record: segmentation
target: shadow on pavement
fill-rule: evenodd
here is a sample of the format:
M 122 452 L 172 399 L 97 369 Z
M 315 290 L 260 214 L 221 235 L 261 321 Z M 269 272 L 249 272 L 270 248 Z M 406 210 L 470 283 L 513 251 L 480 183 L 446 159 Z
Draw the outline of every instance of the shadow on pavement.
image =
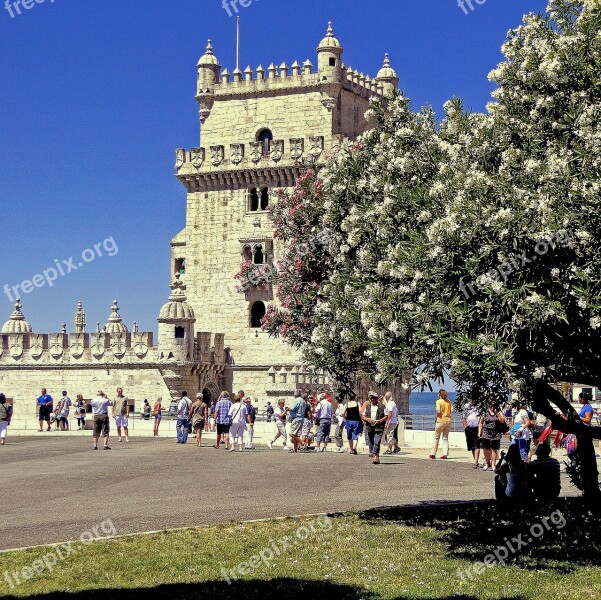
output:
M 601 565 L 601 520 L 598 513 L 592 513 L 581 498 L 561 498 L 552 505 L 531 506 L 518 509 L 503 509 L 494 501 L 448 502 L 424 503 L 420 505 L 376 508 L 362 512 L 358 517 L 369 522 L 388 522 L 406 526 L 429 527 L 443 532 L 441 542 L 446 546 L 448 557 L 482 562 L 485 556 L 498 552 L 506 564 L 512 564 L 525 569 L 548 570 L 562 574 L 574 572 L 575 568 L 587 565 Z
M 163 585 L 152 588 L 139 589 L 104 589 L 73 593 L 59 592 L 49 594 L 29 596 L 33 599 L 54 600 L 66 599 L 73 600 L 146 600 L 150 598 L 163 598 L 171 600 L 213 600 L 217 598 L 221 600 L 277 600 L 287 599 L 322 600 L 329 598 L 340 600 L 378 600 L 379 597 L 359 588 L 325 582 L 283 578 L 266 581 L 255 580 L 234 582 L 230 585 L 224 581 L 210 581 L 201 583 L 185 584 Z M 443 597 L 429 597 L 433 600 L 478 600 L 472 596 L 454 595 Z M 506 600 L 521 600 L 518 596 Z M 406 600 L 401 596 L 395 600 Z M 8 596 L 8 600 L 16 597 Z

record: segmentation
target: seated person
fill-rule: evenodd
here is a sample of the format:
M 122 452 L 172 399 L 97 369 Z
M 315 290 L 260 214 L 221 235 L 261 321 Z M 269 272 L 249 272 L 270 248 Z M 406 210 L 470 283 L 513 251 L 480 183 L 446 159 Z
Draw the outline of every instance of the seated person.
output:
M 517 502 L 526 498 L 528 494 L 527 477 L 527 466 L 521 456 L 519 446 L 515 444 L 511 444 L 502 462 L 495 468 L 496 478 L 495 484 L 497 499 L 503 501 L 510 500 L 517 503 Z
M 535 500 L 541 502 L 548 502 L 553 501 L 558 498 L 561 490 L 560 473 L 560 464 L 558 460 L 550 457 L 551 450 L 550 446 L 546 444 L 540 444 L 536 451 L 536 459 L 529 464 L 528 473 L 528 486 L 532 493 Z

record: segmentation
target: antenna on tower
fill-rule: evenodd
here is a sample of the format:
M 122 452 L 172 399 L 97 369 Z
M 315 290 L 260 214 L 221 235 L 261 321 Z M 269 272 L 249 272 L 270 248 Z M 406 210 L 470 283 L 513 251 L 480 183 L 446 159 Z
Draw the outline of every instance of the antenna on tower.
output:
M 240 16 L 237 16 L 237 35 L 236 56 L 236 69 L 239 70 L 240 66 Z

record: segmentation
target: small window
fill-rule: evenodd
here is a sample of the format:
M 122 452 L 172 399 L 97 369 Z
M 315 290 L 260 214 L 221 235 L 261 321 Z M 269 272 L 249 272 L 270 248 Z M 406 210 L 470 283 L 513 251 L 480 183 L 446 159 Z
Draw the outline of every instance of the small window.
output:
M 263 211 L 268 210 L 269 206 L 269 192 L 268 188 L 263 188 L 261 191 L 261 197 L 260 202 L 261 210 Z
M 252 188 L 249 198 L 249 210 L 253 212 L 255 212 L 259 210 L 259 196 L 257 188 Z
M 170 359 L 174 359 L 174 356 L 172 352 L 169 352 L 168 356 L 168 360 Z
M 177 258 L 175 261 L 175 267 L 174 272 L 179 274 L 181 275 L 185 275 L 186 271 L 186 262 L 185 258 Z
M 264 317 L 266 313 L 266 309 L 265 304 L 261 301 L 257 301 L 252 305 L 251 310 L 251 328 L 261 328 L 261 322 Z
M 329 60 L 329 66 L 334 67 L 336 66 L 336 58 L 332 57 Z
M 263 251 L 263 247 L 259 245 L 255 249 L 253 262 L 256 264 L 261 265 L 265 263 L 265 255 Z
M 180 326 L 176 326 L 175 329 L 175 339 L 185 339 L 185 328 Z
M 269 155 L 271 148 L 271 143 L 273 140 L 273 135 L 270 129 L 265 129 L 260 131 L 257 137 L 257 141 L 261 142 L 263 147 L 263 155 Z

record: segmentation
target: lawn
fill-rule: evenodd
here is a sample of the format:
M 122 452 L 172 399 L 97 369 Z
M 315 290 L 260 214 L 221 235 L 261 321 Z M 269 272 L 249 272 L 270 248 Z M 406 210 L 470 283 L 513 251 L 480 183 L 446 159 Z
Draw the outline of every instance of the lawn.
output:
M 562 598 L 601 598 L 600 534 L 596 516 L 583 517 L 583 508 L 578 500 L 563 501 L 560 507 L 517 515 L 501 513 L 490 503 L 481 503 L 383 509 L 358 514 L 233 524 L 77 544 L 50 570 L 44 566 L 44 555 L 57 554 L 54 546 L 0 554 L 4 597 L 30 597 L 43 594 L 49 599 L 68 596 L 81 600 L 93 598 L 143 600 L 157 597 L 174 599 L 229 598 L 243 599 L 300 598 L 390 599 L 413 598 Z M 38 568 L 40 572 L 23 581 L 23 568 Z M 487 566 L 481 562 L 496 551 L 497 565 Z M 500 557 L 507 565 L 497 564 Z M 514 541 L 522 533 L 522 542 Z M 517 550 L 518 543 L 528 545 Z M 22 580 L 18 585 L 13 574 Z

